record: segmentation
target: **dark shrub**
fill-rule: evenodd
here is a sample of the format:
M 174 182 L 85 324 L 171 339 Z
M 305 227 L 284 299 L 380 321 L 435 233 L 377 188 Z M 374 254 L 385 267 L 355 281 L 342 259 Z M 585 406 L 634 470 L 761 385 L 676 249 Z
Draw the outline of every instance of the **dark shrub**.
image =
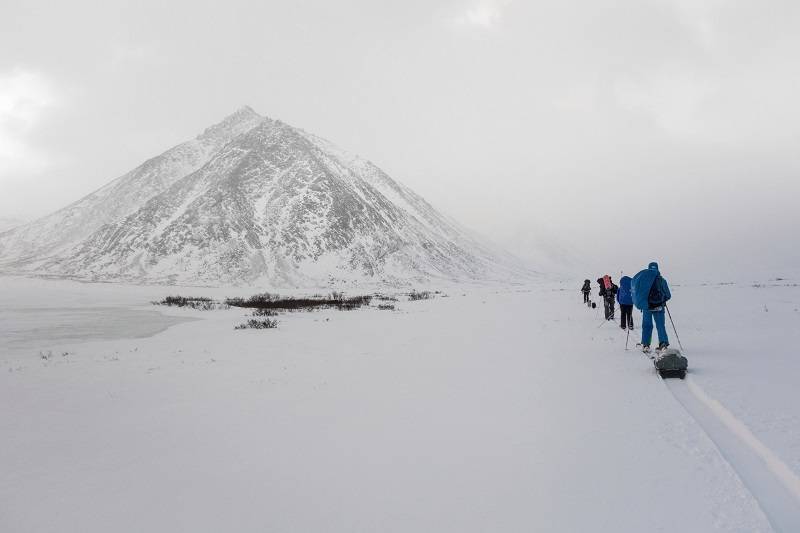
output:
M 428 291 L 420 291 L 412 290 L 409 294 L 409 300 L 412 301 L 425 300 L 433 298 L 433 295 Z
M 263 308 L 258 308 L 253 311 L 252 315 L 255 316 L 277 316 L 278 314 L 277 312 L 271 309 Z
M 278 322 L 277 320 L 266 318 L 268 319 L 257 320 L 259 319 L 250 319 L 245 323 L 235 326 L 235 329 L 272 329 L 277 328 Z
M 155 305 L 162 305 L 178 307 L 187 307 L 199 310 L 205 310 L 224 309 L 228 308 L 227 304 L 222 304 L 206 297 L 185 297 L 176 295 L 174 296 L 168 296 L 158 302 L 151 302 Z
M 225 303 L 230 306 L 246 308 L 278 310 L 311 310 L 317 308 L 334 308 L 342 310 L 351 310 L 367 305 L 371 302 L 371 296 L 362 296 L 346 297 L 341 293 L 335 292 L 326 297 L 318 296 L 296 298 L 291 296 L 282 298 L 277 295 L 265 293 L 245 299 L 241 298 L 228 298 Z

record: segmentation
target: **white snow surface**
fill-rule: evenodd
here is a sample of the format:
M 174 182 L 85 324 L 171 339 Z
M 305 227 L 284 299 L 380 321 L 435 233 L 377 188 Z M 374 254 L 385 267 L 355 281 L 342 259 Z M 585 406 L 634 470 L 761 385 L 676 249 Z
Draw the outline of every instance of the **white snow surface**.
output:
M 432 280 L 482 281 L 528 281 L 535 275 L 518 260 L 475 237 L 368 161 L 342 151 L 329 142 L 281 122 L 263 117 L 246 107 L 192 140 L 173 148 L 81 200 L 45 218 L 0 234 L 0 271 L 89 280 L 215 285 L 266 284 L 273 287 L 323 287 L 343 284 L 378 283 L 400 286 Z
M 233 330 L 248 317 L 241 309 L 202 312 L 150 306 L 147 302 L 175 293 L 220 297 L 251 294 L 253 290 L 93 284 L 0 276 L 0 296 L 5 314 L 0 321 L 0 445 L 4 466 L 0 486 L 0 531 L 331 531 L 782 532 L 800 515 L 800 502 L 790 496 L 777 506 L 763 504 L 787 485 L 771 473 L 774 465 L 786 467 L 787 480 L 800 473 L 800 412 L 796 384 L 800 363 L 788 339 L 800 330 L 800 288 L 787 281 L 759 286 L 673 286 L 671 307 L 690 365 L 689 382 L 659 380 L 649 359 L 625 347 L 625 334 L 580 303 L 579 286 L 543 283 L 523 288 L 448 287 L 432 300 L 412 302 L 398 293 L 397 310 L 324 311 L 281 314 L 277 330 Z M 61 321 L 74 308 L 73 325 L 79 330 L 97 307 L 107 316 L 158 311 L 165 321 L 138 326 L 108 319 L 85 340 L 51 330 L 48 313 L 54 309 Z M 736 444 L 753 449 L 754 438 L 772 458 L 772 466 L 730 451 Z M 716 417 L 720 410 L 696 411 L 689 386 L 725 408 L 727 420 Z M 36 309 L 42 314 L 40 324 L 30 319 Z

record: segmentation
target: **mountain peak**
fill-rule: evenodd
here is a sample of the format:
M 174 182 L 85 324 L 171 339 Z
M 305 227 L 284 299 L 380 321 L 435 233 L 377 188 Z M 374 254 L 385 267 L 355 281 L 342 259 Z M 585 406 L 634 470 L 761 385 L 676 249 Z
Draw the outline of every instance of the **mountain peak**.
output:
M 248 105 L 243 105 L 231 114 L 225 117 L 220 123 L 237 123 L 243 121 L 255 120 L 264 118 L 255 111 Z
M 222 135 L 229 136 L 233 129 L 233 134 L 244 133 L 265 119 L 256 112 L 248 105 L 244 105 L 218 123 L 206 129 L 198 138 L 200 139 Z
M 227 118 L 234 117 L 259 117 L 261 116 L 250 107 L 250 106 L 245 104 L 237 109 L 237 110 Z

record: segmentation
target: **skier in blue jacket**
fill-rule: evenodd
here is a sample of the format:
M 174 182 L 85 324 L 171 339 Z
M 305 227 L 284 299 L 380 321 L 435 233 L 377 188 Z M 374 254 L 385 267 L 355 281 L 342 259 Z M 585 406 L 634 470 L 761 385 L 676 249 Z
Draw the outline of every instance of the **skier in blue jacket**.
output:
M 657 262 L 651 262 L 646 270 L 641 271 L 632 279 L 632 293 L 634 304 L 643 312 L 642 335 L 642 348 L 645 353 L 649 353 L 652 337 L 653 321 L 657 330 L 659 342 L 658 351 L 666 349 L 669 345 L 668 337 L 665 324 L 665 306 L 671 295 L 667 281 L 661 276 Z
M 620 327 L 624 330 L 628 329 L 633 330 L 633 319 L 632 315 L 633 305 L 633 299 L 631 291 L 631 278 L 628 276 L 623 276 L 620 280 L 619 289 L 617 293 L 617 302 L 619 303 L 621 312 L 621 320 Z

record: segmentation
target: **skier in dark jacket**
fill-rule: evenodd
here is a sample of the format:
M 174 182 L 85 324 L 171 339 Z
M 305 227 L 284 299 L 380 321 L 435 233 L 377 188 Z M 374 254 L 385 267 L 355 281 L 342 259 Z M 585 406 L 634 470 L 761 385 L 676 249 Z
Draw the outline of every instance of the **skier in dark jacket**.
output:
M 615 298 L 618 288 L 613 282 L 609 275 L 605 275 L 601 280 L 602 289 L 601 290 L 601 294 L 604 298 L 605 318 L 608 320 L 614 320 L 615 304 Z
M 633 305 L 633 300 L 631 292 L 631 278 L 628 276 L 623 276 L 620 280 L 620 285 L 617 294 L 617 301 L 620 305 L 621 319 L 620 327 L 624 330 L 627 329 L 633 330 L 633 319 L 632 315 Z
M 608 316 L 607 301 L 605 297 L 606 291 L 603 279 L 602 277 L 597 279 L 597 281 L 599 288 L 598 294 L 604 306 L 604 311 L 605 317 L 607 320 Z
M 665 306 L 671 295 L 667 281 L 661 276 L 657 262 L 651 262 L 646 270 L 639 272 L 632 281 L 632 291 L 634 303 L 643 312 L 642 335 L 642 350 L 649 354 L 654 321 L 658 333 L 659 345 L 656 351 L 661 351 L 669 347 L 669 342 L 665 324 Z
M 587 304 L 589 303 L 590 299 L 589 300 L 589 296 L 591 289 L 590 279 L 586 279 L 582 287 L 581 291 L 583 294 L 583 302 Z

